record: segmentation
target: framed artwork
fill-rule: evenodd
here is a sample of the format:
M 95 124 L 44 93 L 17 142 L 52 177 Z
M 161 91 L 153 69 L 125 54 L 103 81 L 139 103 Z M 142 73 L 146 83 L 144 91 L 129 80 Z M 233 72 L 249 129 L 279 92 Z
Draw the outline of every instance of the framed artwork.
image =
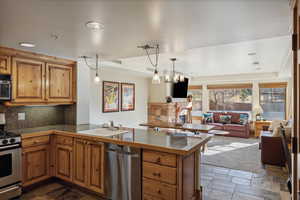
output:
M 131 111 L 135 110 L 135 84 L 131 83 L 121 83 L 121 110 L 124 111 Z
M 112 112 L 118 112 L 119 110 L 119 83 L 117 82 L 103 81 L 103 88 L 102 99 L 103 113 Z

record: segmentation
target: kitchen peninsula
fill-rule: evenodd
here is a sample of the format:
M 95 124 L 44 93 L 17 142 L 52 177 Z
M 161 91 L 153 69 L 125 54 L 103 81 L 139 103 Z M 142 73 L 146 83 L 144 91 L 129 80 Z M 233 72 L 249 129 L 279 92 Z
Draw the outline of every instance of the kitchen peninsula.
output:
M 109 136 L 102 135 L 104 129 L 98 126 L 90 125 L 82 125 L 78 126 L 68 125 L 59 125 L 28 129 L 16 130 L 14 132 L 20 133 L 22 138 L 23 166 L 23 186 L 25 187 L 52 177 L 56 177 L 65 181 L 85 188 L 95 192 L 102 196 L 108 197 L 110 188 L 107 188 L 107 180 L 110 178 L 108 172 L 112 166 L 107 168 L 110 157 L 107 152 L 112 151 L 108 146 L 112 144 L 140 149 L 138 156 L 140 159 L 138 170 L 133 172 L 134 178 L 138 178 L 137 183 L 141 184 L 140 199 L 149 200 L 159 199 L 170 200 L 194 200 L 201 199 L 201 189 L 199 181 L 200 171 L 200 158 L 199 149 L 210 140 L 211 136 L 206 134 L 201 135 L 196 138 L 187 136 L 180 133 L 157 132 L 152 130 L 132 129 L 124 129 L 118 130 L 118 134 L 105 134 Z M 135 193 L 139 195 L 138 188 L 140 187 L 135 186 Z M 137 159 L 137 157 L 133 157 L 130 159 Z M 108 128 L 106 132 L 111 132 Z M 96 134 L 98 129 L 99 135 Z

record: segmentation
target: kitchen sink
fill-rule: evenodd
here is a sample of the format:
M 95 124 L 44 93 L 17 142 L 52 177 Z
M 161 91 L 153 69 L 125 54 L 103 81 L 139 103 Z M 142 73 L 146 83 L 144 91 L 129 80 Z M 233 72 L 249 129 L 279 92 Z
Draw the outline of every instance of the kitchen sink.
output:
M 96 129 L 88 130 L 77 132 L 81 134 L 93 135 L 105 137 L 107 137 L 123 134 L 128 132 L 127 130 L 123 130 L 107 128 L 98 128 Z

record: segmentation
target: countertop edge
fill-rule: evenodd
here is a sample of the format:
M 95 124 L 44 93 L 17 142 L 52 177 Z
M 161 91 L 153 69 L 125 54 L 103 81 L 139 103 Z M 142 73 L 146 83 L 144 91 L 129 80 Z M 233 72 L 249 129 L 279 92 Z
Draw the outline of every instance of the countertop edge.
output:
M 56 134 L 66 136 L 70 136 L 83 139 L 91 139 L 96 140 L 100 142 L 113 143 L 113 144 L 124 145 L 140 148 L 164 152 L 171 153 L 184 156 L 188 155 L 196 151 L 210 140 L 212 136 L 210 136 L 204 139 L 202 139 L 201 143 L 198 144 L 189 150 L 181 150 L 170 148 L 163 147 L 147 144 L 134 142 L 124 141 L 116 141 L 116 140 L 105 137 L 89 135 L 85 135 L 83 134 L 66 131 L 56 130 L 49 130 L 45 131 L 41 131 L 23 134 L 21 135 L 22 139 L 23 139 L 40 136 L 51 135 Z

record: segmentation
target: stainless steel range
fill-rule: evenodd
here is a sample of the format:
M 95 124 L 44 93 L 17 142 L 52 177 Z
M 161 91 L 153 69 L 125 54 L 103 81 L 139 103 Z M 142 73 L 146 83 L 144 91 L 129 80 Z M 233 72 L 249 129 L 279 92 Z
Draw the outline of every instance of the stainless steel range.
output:
M 22 167 L 21 162 L 21 139 L 20 135 L 0 130 L 0 200 L 6 200 L 17 197 L 21 195 L 21 172 Z

